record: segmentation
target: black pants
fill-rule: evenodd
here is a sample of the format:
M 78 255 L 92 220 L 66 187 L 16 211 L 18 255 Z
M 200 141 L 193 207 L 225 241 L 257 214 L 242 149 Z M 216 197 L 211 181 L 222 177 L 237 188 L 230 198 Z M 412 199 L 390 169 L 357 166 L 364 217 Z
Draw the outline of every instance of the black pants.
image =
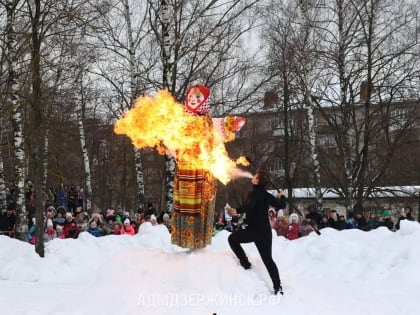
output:
M 272 237 L 271 233 L 266 235 L 261 235 L 261 233 L 247 229 L 238 229 L 231 234 L 228 239 L 231 248 L 242 264 L 243 263 L 247 264 L 248 259 L 240 243 L 247 243 L 254 242 L 273 283 L 274 290 L 280 288 L 280 279 L 278 269 L 272 257 Z

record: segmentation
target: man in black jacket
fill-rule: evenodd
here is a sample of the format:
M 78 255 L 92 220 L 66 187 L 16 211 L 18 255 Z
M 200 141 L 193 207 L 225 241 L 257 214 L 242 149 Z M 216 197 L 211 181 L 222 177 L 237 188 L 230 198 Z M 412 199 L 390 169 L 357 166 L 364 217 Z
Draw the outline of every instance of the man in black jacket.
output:
M 0 213 L 0 235 L 7 235 L 12 237 L 12 234 L 15 229 L 16 219 L 16 217 L 14 213 L 14 210 L 9 206 L 5 212 L 6 213 Z
M 236 209 L 232 208 L 227 211 L 231 215 L 235 215 L 238 213 L 246 213 L 246 218 L 243 224 L 244 228 L 239 228 L 230 235 L 228 239 L 230 246 L 235 254 L 238 258 L 240 263 L 245 269 L 249 269 L 251 265 L 241 245 L 239 244 L 254 242 L 273 282 L 274 294 L 280 293 L 283 294 L 279 275 L 278 269 L 272 257 L 272 233 L 268 215 L 268 210 L 270 205 L 278 209 L 284 209 L 286 206 L 286 198 L 282 193 L 279 200 L 269 193 L 264 188 L 268 182 L 268 174 L 258 170 L 252 179 L 253 189 L 248 195 L 246 202 L 243 206 Z

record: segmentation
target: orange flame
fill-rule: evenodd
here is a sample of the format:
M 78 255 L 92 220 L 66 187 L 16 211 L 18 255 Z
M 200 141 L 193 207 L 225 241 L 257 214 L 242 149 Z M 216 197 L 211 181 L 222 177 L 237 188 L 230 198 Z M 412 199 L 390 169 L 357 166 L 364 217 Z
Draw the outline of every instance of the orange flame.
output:
M 223 140 L 211 126 L 210 117 L 202 116 L 196 116 L 186 113 L 182 104 L 177 103 L 167 90 L 161 90 L 154 97 L 149 96 L 139 97 L 136 101 L 134 107 L 124 114 L 117 122 L 114 127 L 115 134 L 126 134 L 137 148 L 154 148 L 161 154 L 169 154 L 188 162 L 198 169 L 205 169 L 224 184 L 228 183 L 237 169 L 236 164 L 243 164 L 246 158 L 239 158 L 236 162 L 231 160 L 228 155 Z
M 245 166 L 249 166 L 250 164 L 248 159 L 244 156 L 240 156 L 237 160 L 236 158 L 236 164 L 240 164 Z

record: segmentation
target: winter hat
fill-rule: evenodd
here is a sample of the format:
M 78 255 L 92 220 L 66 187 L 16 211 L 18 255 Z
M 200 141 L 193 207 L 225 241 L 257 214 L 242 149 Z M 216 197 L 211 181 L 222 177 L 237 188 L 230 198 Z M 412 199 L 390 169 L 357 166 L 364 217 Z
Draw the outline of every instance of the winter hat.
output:
M 96 221 L 92 221 L 90 224 L 90 227 L 94 229 L 95 227 L 96 229 L 97 225 Z
M 165 213 L 163 216 L 163 220 L 169 220 L 170 218 L 168 213 Z
M 297 223 L 299 222 L 299 218 L 297 214 L 296 213 L 292 213 L 289 218 L 289 222 L 292 223 Z
M 129 216 L 129 212 L 128 211 L 124 211 L 123 214 L 125 216 Z
M 36 225 L 36 218 L 34 217 L 33 216 L 32 221 L 33 225 Z
M 62 213 L 60 214 L 64 215 L 66 211 L 65 207 L 61 206 L 60 205 L 57 209 L 57 213 Z
M 157 219 L 155 215 L 151 215 L 150 217 L 150 221 L 157 221 Z
M 69 212 L 67 212 L 65 216 L 66 220 L 68 218 L 73 218 L 72 214 Z
M 52 211 L 54 214 L 55 216 L 57 214 L 56 210 L 53 206 L 49 206 L 46 210 L 48 213 L 48 211 Z
M 210 94 L 210 89 L 205 86 L 201 84 L 200 84 L 189 87 L 186 93 L 185 106 L 185 110 L 190 113 L 194 114 L 203 115 L 207 114 L 210 110 L 209 98 Z M 196 108 L 191 107 L 189 101 L 189 97 L 191 93 L 196 93 L 194 94 L 200 93 L 203 95 L 204 99 Z
M 130 221 L 127 217 L 124 221 L 124 225 L 130 225 Z
M 48 219 L 47 222 L 47 227 L 53 227 L 53 223 L 51 219 Z
M 102 221 L 101 215 L 98 213 L 93 213 L 91 218 L 93 219 L 96 218 L 100 221 Z
M 278 218 L 283 217 L 284 217 L 284 211 L 281 209 L 279 209 L 277 215 Z

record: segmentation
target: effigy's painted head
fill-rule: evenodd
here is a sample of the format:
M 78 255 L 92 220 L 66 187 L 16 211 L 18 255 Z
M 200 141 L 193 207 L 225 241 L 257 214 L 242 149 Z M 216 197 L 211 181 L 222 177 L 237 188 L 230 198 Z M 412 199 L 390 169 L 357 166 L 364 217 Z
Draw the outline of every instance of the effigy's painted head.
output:
M 210 94 L 210 89 L 205 86 L 201 84 L 200 84 L 189 87 L 186 94 L 185 103 L 185 110 L 190 113 L 198 115 L 203 115 L 207 114 L 210 110 L 209 98 Z

